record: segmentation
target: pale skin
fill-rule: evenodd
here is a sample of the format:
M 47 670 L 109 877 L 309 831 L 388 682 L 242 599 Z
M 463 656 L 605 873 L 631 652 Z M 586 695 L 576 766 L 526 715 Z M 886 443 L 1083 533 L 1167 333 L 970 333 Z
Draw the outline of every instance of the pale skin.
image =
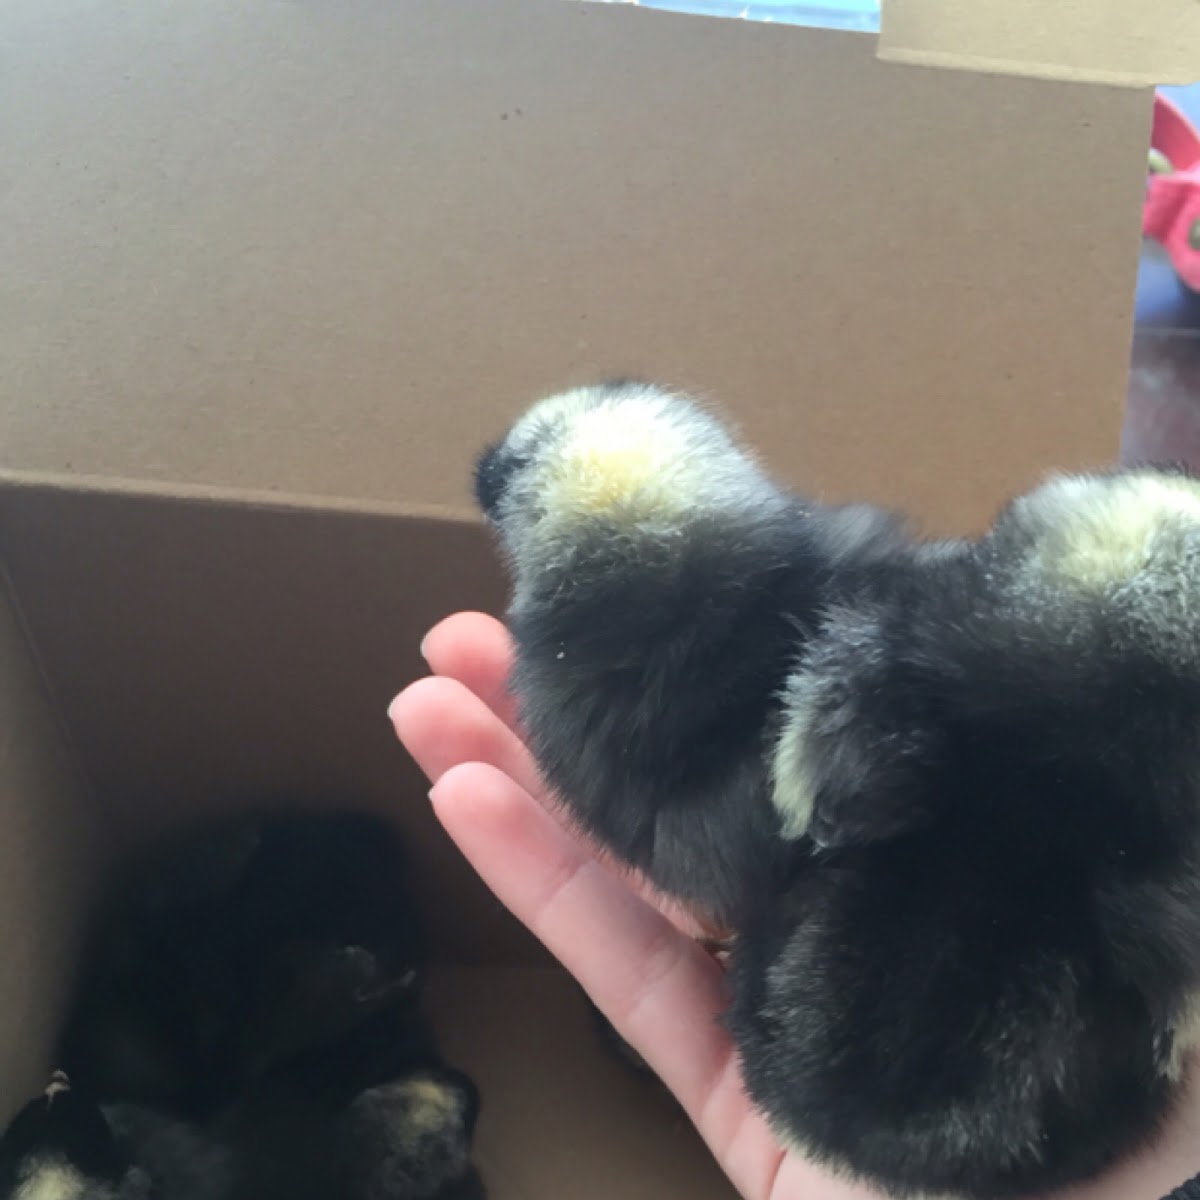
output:
M 484 882 L 566 967 L 623 1036 L 642 1055 L 680 1102 L 720 1165 L 745 1200 L 879 1200 L 876 1192 L 836 1178 L 783 1149 L 744 1096 L 734 1051 L 717 1020 L 726 998 L 722 969 L 696 941 L 686 915 L 661 902 L 617 868 L 601 862 L 555 815 L 517 728 L 515 707 L 506 687 L 512 650 L 505 628 L 491 617 L 465 612 L 448 618 L 430 632 L 422 648 L 432 674 L 405 688 L 389 709 L 397 734 L 433 784 L 431 799 L 439 820 Z M 1058 1200 L 1158 1200 L 1200 1170 L 1200 1089 L 1191 1070 L 1188 1097 L 1152 1149 L 1098 1181 L 1063 1194 Z

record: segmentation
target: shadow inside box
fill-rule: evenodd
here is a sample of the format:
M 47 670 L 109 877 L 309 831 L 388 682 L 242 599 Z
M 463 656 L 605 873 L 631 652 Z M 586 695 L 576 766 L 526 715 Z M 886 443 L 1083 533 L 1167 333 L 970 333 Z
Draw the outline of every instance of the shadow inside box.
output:
M 1200 471 L 1200 296 L 1188 289 L 1177 277 L 1163 251 L 1152 243 L 1145 244 L 1139 267 L 1129 382 L 1120 458 L 1125 463 L 1173 463 Z
M 1127 463 L 1178 464 L 1200 472 L 1200 331 L 1196 330 L 1138 329 L 1134 336 L 1130 377 L 1121 447 L 1121 460 Z

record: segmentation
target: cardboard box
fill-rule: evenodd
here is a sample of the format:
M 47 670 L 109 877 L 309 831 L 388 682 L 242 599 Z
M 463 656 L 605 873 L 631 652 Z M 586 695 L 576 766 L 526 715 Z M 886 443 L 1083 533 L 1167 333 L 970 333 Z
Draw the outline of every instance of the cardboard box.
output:
M 466 490 L 473 453 L 537 394 L 614 372 L 643 374 L 719 397 L 778 471 L 823 496 L 859 496 L 911 506 L 933 530 L 977 529 L 1001 499 L 1051 466 L 1088 467 L 1114 458 L 1121 426 L 1150 102 L 1147 78 L 1180 74 L 1173 57 L 1200 8 L 1162 0 L 1163 38 L 1137 35 L 1138 60 L 1121 76 L 1122 4 L 1089 4 L 1095 38 L 1040 5 L 1023 44 L 1014 2 L 959 6 L 900 0 L 885 9 L 883 61 L 875 37 L 559 0 L 383 0 L 86 4 L 73 0 L 12 0 L 3 6 L 5 131 L 0 209 L 0 546 L 5 576 L 0 618 L 0 1099 L 6 1112 L 43 1080 L 89 901 L 119 851 L 164 825 L 265 792 L 346 795 L 393 813 L 419 851 L 422 891 L 444 968 L 436 984 L 448 1048 L 485 1087 L 479 1154 L 496 1199 L 726 1197 L 731 1191 L 668 1105 L 598 1054 L 573 987 L 485 892 L 431 819 L 424 785 L 383 718 L 389 698 L 422 670 L 416 646 L 436 618 L 465 607 L 501 610 L 504 583 Z

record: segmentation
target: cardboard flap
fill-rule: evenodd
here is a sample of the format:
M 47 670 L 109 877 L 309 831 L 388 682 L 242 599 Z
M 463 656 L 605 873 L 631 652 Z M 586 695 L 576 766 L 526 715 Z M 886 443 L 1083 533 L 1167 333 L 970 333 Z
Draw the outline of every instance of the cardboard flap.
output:
M 1125 0 L 1007 0 L 1003 3 L 963 3 L 959 0 L 883 0 L 879 54 L 883 60 L 997 73 L 1135 86 L 1186 84 L 1200 80 L 1200 4 L 1195 0 L 1144 0 L 1134 8 Z
M 940 527 L 972 528 L 1047 466 L 1097 464 L 1116 453 L 1125 383 L 1150 104 L 1129 89 L 897 67 L 877 61 L 875 37 L 554 0 L 252 5 L 199 0 L 74 9 L 58 0 L 18 0 L 6 25 L 5 93 L 14 120 L 2 157 L 12 186 L 0 190 L 0 356 L 0 466 L 16 472 L 376 503 L 439 504 L 469 512 L 469 460 L 540 392 L 622 373 L 699 389 L 728 407 L 773 468 L 813 492 L 900 503 Z

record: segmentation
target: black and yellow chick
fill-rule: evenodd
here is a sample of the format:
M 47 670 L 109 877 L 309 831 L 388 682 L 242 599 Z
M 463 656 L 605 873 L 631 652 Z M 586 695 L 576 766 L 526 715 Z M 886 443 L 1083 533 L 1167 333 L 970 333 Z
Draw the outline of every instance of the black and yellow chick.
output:
M 350 1097 L 274 1082 L 259 1086 L 218 1118 L 213 1129 L 232 1154 L 238 1177 L 230 1200 L 324 1200 L 335 1195 L 350 1200 L 451 1200 L 483 1192 L 472 1163 L 473 1136 L 481 1105 L 478 1091 L 471 1078 L 447 1067 L 425 1067 L 363 1090 Z
M 70 1075 L 104 1100 L 146 1104 L 195 1118 L 210 1116 L 248 1085 L 278 1069 L 337 1070 L 362 1087 L 433 1056 L 418 1008 L 425 950 L 413 903 L 406 890 L 403 852 L 394 829 L 384 819 L 356 812 L 274 812 L 220 821 L 155 846 L 122 877 L 96 925 L 75 1005 L 61 1043 L 60 1059 Z
M 345 1103 L 301 1090 L 275 1085 L 259 1087 L 204 1127 L 139 1105 L 100 1105 L 71 1088 L 64 1074 L 58 1073 L 44 1094 L 24 1107 L 0 1139 L 0 1200 L 332 1200 L 470 1200 L 485 1195 L 469 1158 L 480 1098 L 471 1080 L 455 1071 L 424 1070 L 362 1093 Z
M 12 1119 L 0 1140 L 0 1200 L 159 1200 L 148 1175 L 122 1152 L 108 1122 L 97 1105 L 72 1090 L 65 1075 L 57 1072 L 43 1094 L 25 1105 Z
M 895 1195 L 1015 1200 L 1089 1179 L 1147 1142 L 1181 1095 L 1184 1066 L 1200 1049 L 1200 485 L 1182 472 L 1133 468 L 1051 479 L 1007 505 L 979 538 L 923 541 L 901 516 L 864 504 L 824 505 L 775 482 L 708 407 L 650 383 L 622 382 L 570 391 L 533 405 L 476 464 L 476 493 L 510 568 L 515 698 L 538 767 L 579 829 L 732 939 L 728 1019 L 748 1092 L 786 1146 Z

